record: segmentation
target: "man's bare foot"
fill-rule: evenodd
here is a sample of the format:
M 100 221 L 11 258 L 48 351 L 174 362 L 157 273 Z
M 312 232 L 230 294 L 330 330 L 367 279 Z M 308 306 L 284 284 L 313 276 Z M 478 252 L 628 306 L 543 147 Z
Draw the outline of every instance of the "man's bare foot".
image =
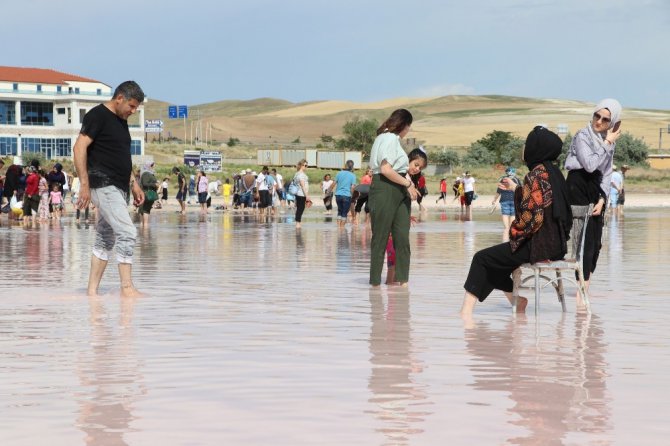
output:
M 87 289 L 87 296 L 92 297 L 97 297 L 99 296 L 98 291 L 97 289 Z
M 147 296 L 143 293 L 139 291 L 133 286 L 122 286 L 120 291 L 121 297 L 128 298 L 135 298 L 144 297 Z

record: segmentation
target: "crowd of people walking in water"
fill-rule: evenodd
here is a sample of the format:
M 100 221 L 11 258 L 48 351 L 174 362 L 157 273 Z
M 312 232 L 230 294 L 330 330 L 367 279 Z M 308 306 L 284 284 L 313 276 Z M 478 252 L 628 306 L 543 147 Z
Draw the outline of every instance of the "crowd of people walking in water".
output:
M 567 254 L 573 220 L 592 205 L 594 209 L 586 230 L 583 265 L 585 279 L 588 284 L 596 267 L 600 250 L 605 208 L 617 209 L 624 202 L 623 177 L 626 166 L 619 171 L 613 163 L 614 150 L 621 131 L 621 106 L 615 99 L 607 99 L 596 105 L 588 125 L 579 131 L 573 139 L 564 166 L 558 166 L 556 161 L 562 150 L 562 141 L 556 134 L 541 126 L 532 128 L 520 156 L 530 172 L 521 180 L 513 167 L 508 167 L 498 183 L 492 206 L 499 204 L 503 224 L 502 243 L 475 253 L 464 285 L 465 293 L 461 314 L 469 318 L 477 302 L 482 302 L 496 289 L 502 291 L 512 303 L 512 272 L 523 263 L 561 259 Z M 400 109 L 393 112 L 380 126 L 371 149 L 369 166 L 359 180 L 354 172 L 354 162 L 349 160 L 335 176 L 325 175 L 318 186 L 326 215 L 332 215 L 334 201 L 338 226 L 367 222 L 372 230 L 369 283 L 373 287 L 381 286 L 385 258 L 388 269 L 386 284 L 406 287 L 409 280 L 411 251 L 409 231 L 415 221 L 411 213 L 412 202 L 417 201 L 420 209 L 427 192 L 422 170 L 428 166 L 428 154 L 420 147 L 406 153 L 401 144 L 411 128 L 413 117 L 408 110 Z M 215 179 L 204 170 L 192 175 L 184 173 L 180 167 L 174 167 L 168 177 L 158 178 L 153 161 L 147 163 L 134 175 L 133 193 L 136 211 L 142 225 L 147 225 L 152 209 L 164 209 L 171 199 L 170 182 L 179 214 L 186 214 L 188 204 L 197 204 L 199 213 L 205 215 L 210 212 L 213 197 L 223 197 L 215 209 L 255 214 L 262 221 L 293 211 L 296 229 L 301 227 L 303 214 L 317 199 L 311 192 L 307 173 L 308 161 L 299 160 L 292 178 L 285 178 L 276 169 L 263 166 L 258 173 L 247 168 L 229 178 Z M 3 213 L 30 224 L 60 219 L 70 203 L 76 222 L 93 220 L 90 200 L 80 200 L 80 182 L 76 172 L 65 172 L 61 164 L 55 163 L 47 172 L 36 159 L 25 166 L 10 164 L 0 176 Z M 437 202 L 447 203 L 449 194 L 468 213 L 477 197 L 476 179 L 467 170 L 449 186 L 446 177 L 440 181 Z M 524 311 L 528 300 L 519 297 L 516 310 Z M 0 173 L 6 167 L 0 160 Z M 566 179 L 560 167 L 568 172 Z

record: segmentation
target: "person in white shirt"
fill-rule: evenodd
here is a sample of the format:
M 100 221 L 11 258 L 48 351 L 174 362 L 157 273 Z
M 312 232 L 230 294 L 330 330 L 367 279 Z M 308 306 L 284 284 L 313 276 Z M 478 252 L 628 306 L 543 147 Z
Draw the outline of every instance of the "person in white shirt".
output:
M 272 200 L 267 181 L 266 180 L 266 176 L 269 175 L 269 170 L 268 166 L 263 166 L 261 172 L 256 179 L 255 185 L 259 195 L 259 203 L 260 217 L 262 218 L 265 216 L 267 207 L 271 206 Z
M 462 180 L 464 188 L 465 197 L 466 211 L 469 215 L 471 209 L 471 205 L 476 193 L 475 188 L 475 183 L 476 181 L 474 177 L 472 177 L 468 171 L 466 171 Z
M 280 201 L 280 207 L 283 208 L 286 203 L 286 197 L 284 187 L 283 177 L 274 167 L 272 170 L 272 175 L 275 179 L 276 183 L 276 190 L 278 197 Z
M 618 170 L 617 166 L 613 164 L 612 169 L 612 173 L 611 177 L 609 202 L 610 208 L 613 214 L 618 216 L 619 212 L 618 203 L 620 194 L 623 189 L 623 176 Z
M 207 199 L 206 202 L 207 208 L 211 207 L 212 194 L 213 195 L 220 195 L 220 187 L 222 183 L 221 180 L 216 180 L 208 183 L 207 195 Z

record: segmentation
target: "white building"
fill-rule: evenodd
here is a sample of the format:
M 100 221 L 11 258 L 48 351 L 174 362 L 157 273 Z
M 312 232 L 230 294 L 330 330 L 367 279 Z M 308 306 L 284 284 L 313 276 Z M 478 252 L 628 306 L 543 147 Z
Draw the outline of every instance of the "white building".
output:
M 13 67 L 0 66 L 0 157 L 17 156 L 26 159 L 33 153 L 41 153 L 46 159 L 71 157 L 74 143 L 79 133 L 84 115 L 93 107 L 110 99 L 113 93 L 113 88 L 99 81 L 48 69 Z M 132 125 L 135 120 L 129 121 L 131 137 L 131 155 L 144 155 L 144 109 L 142 104 L 138 110 L 139 124 Z

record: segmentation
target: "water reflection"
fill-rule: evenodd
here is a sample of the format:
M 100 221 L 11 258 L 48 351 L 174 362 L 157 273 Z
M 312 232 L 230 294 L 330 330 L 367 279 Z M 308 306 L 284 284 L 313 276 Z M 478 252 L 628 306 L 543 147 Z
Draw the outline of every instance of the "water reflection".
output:
M 568 436 L 581 433 L 602 434 L 611 429 L 610 420 L 609 398 L 606 391 L 607 365 L 605 361 L 606 345 L 603 340 L 604 332 L 597 316 L 575 318 L 573 326 L 563 318 L 552 327 L 548 336 L 534 340 L 527 323 L 523 318 L 509 320 L 503 329 L 493 329 L 485 322 L 465 331 L 466 346 L 475 361 L 471 369 L 475 381 L 472 385 L 476 390 L 505 392 L 514 403 L 509 410 L 517 416 L 511 418 L 507 423 L 525 428 L 527 434 L 508 439 L 508 443 L 518 445 L 559 445 L 568 440 Z M 547 329 L 547 322 L 543 320 L 541 329 Z
M 411 338 L 410 307 L 409 291 L 403 290 L 393 290 L 389 291 L 371 290 L 369 294 L 371 309 L 371 328 L 369 345 L 371 356 L 370 360 L 372 368 L 368 386 L 373 396 L 368 400 L 377 407 L 371 411 L 383 424 L 377 431 L 384 433 L 391 445 L 408 444 L 411 435 L 423 432 L 421 424 L 429 413 L 426 409 L 426 392 L 416 381 L 416 375 L 423 371 L 423 363 L 416 358 Z M 384 305 L 385 296 L 388 302 Z
M 132 412 L 134 404 L 146 391 L 141 372 L 141 362 L 138 358 L 135 343 L 135 328 L 133 324 L 133 314 L 136 301 L 132 299 L 121 299 L 120 304 L 120 312 L 118 322 L 114 324 L 103 300 L 98 297 L 89 299 L 90 351 L 82 353 L 79 358 L 77 369 L 82 390 L 77 395 L 79 406 L 79 415 L 75 425 L 85 434 L 85 444 L 102 446 L 119 445 L 128 445 L 124 438 L 125 434 L 132 432 L 131 423 L 135 418 Z

